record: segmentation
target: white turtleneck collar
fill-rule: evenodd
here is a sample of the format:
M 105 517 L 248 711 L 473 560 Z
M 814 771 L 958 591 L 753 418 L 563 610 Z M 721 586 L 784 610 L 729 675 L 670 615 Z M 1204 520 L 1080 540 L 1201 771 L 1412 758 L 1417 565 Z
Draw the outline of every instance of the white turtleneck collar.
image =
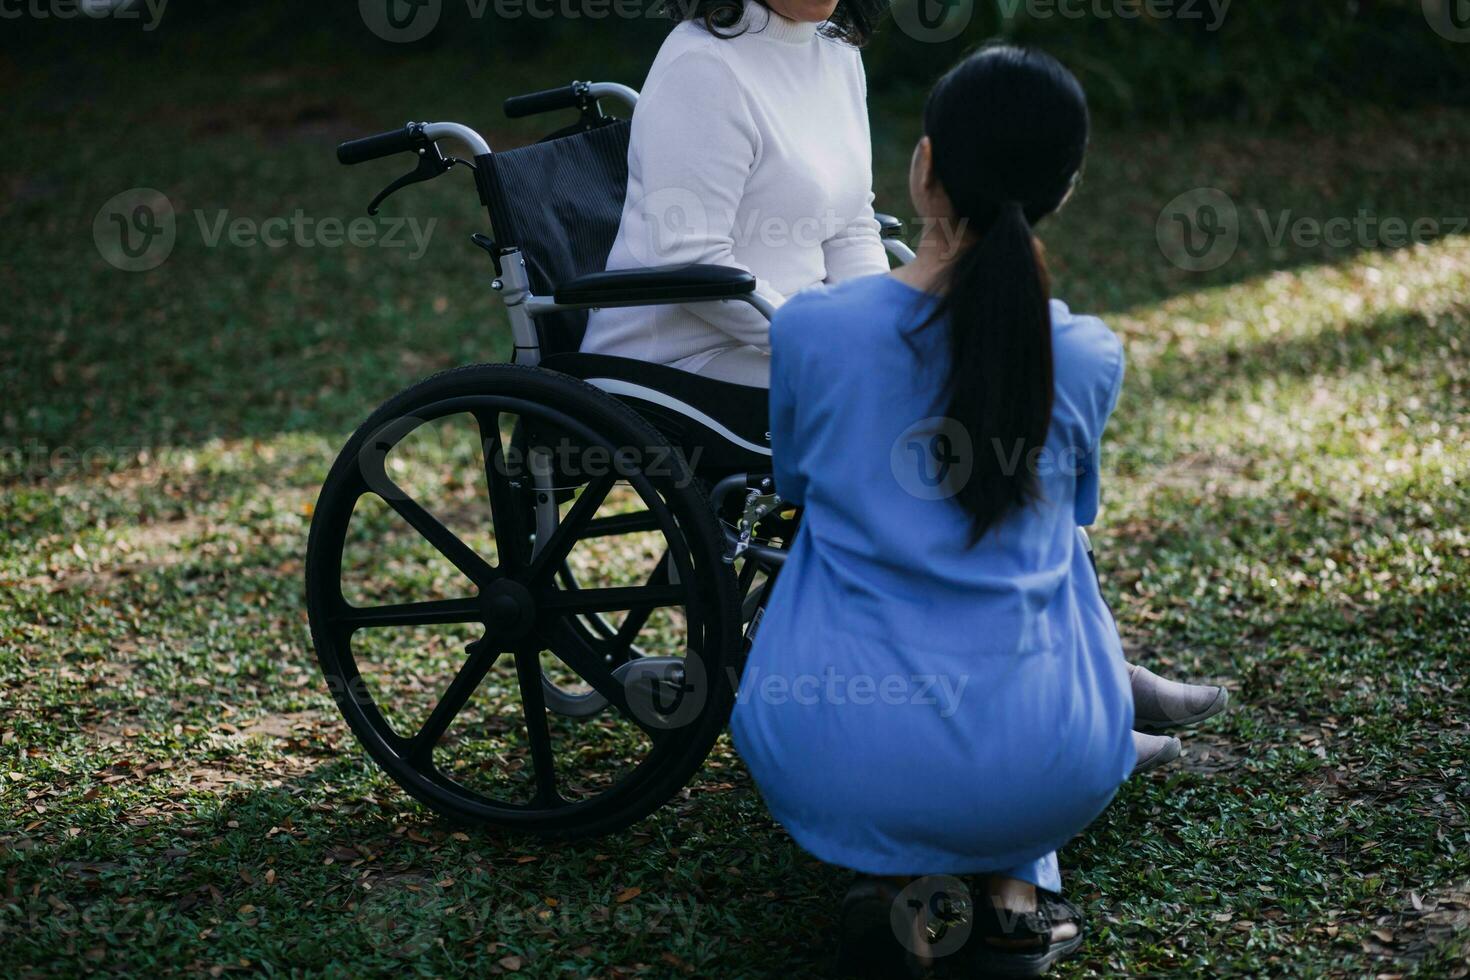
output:
M 815 37 L 820 24 L 813 22 L 798 22 L 786 18 L 755 0 L 746 0 L 744 12 L 733 28 L 743 29 L 748 36 L 792 44 L 806 44 Z

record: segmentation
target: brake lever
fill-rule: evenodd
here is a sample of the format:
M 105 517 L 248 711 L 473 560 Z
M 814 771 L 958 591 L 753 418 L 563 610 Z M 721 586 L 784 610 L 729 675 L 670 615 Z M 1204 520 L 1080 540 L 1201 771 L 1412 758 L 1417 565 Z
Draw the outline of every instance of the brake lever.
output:
M 431 142 L 418 150 L 419 162 L 415 169 L 392 182 L 374 198 L 368 207 L 367 213 L 373 216 L 377 214 L 381 203 L 389 196 L 408 185 L 432 179 L 452 168 L 454 161 L 443 156 L 436 143 Z

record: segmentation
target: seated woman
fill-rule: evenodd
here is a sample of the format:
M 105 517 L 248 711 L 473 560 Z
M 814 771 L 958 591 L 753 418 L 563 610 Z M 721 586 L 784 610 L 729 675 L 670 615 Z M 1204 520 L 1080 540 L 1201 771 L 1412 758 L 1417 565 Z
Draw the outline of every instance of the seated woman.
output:
M 608 270 L 710 262 L 754 273 L 759 295 L 778 308 L 789 296 L 812 285 L 839 282 L 889 269 L 874 215 L 865 79 L 859 52 L 885 3 L 880 0 L 700 0 L 673 6 L 690 16 L 666 38 L 645 82 L 633 117 L 628 157 L 629 181 L 619 231 L 607 262 Z M 590 317 L 582 349 L 671 365 L 714 378 L 765 388 L 769 382 L 769 324 L 759 312 L 740 300 L 674 306 L 596 310 Z
M 1122 344 L 1101 322 L 1048 299 L 1048 281 L 1031 228 L 1067 198 L 1083 163 L 1090 121 L 1082 87 L 1057 61 L 1040 53 L 998 46 L 970 56 L 940 80 L 929 97 L 910 173 L 911 196 L 926 225 L 916 261 L 898 271 L 804 293 L 785 304 L 772 325 L 771 431 L 777 492 L 805 508 L 802 523 L 762 619 L 732 722 L 733 737 L 772 812 L 797 843 L 823 861 L 882 878 L 860 880 L 844 905 L 841 941 L 847 963 L 900 976 L 905 948 L 924 955 L 925 938 L 894 935 L 889 918 L 900 888 L 913 876 L 984 875 L 965 955 L 979 975 L 1032 976 L 1081 944 L 1080 913 L 1061 897 L 1056 851 L 1102 811 L 1135 764 L 1133 697 L 1118 634 L 1075 528 L 1095 510 L 1096 483 L 1089 467 L 1122 385 Z

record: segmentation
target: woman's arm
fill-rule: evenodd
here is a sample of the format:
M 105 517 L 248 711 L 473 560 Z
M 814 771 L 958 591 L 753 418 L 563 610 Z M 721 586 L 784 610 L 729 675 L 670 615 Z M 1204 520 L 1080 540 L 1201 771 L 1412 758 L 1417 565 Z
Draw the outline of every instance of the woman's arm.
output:
M 799 331 L 801 326 L 791 322 L 799 318 L 799 311 L 793 306 L 777 316 L 772 334 L 772 367 L 769 409 L 769 419 L 773 474 L 777 492 L 783 499 L 798 506 L 805 504 L 806 479 L 800 470 L 796 439 L 796 402 L 793 377 L 798 371 L 797 359 L 799 355 L 788 340 L 791 330 Z
M 835 283 L 861 276 L 889 272 L 887 255 L 881 240 L 873 206 L 874 195 L 869 191 L 867 202 L 859 216 L 845 228 L 822 244 L 826 271 L 825 282 Z M 867 178 L 871 184 L 871 172 Z
M 714 53 L 697 49 L 680 55 L 662 71 L 656 84 L 641 97 L 634 117 L 629 158 L 641 197 L 630 202 L 624 222 L 637 218 L 638 226 L 625 236 L 629 249 L 640 266 L 717 264 L 751 271 L 733 255 L 736 215 L 750 173 L 761 153 L 760 136 L 733 70 Z M 684 308 L 743 343 L 769 348 L 769 325 L 763 316 L 743 301 L 692 303 Z M 755 292 L 776 307 L 785 301 L 784 295 L 759 279 Z
M 1100 393 L 1100 401 L 1095 407 L 1096 415 L 1095 436 L 1087 454 L 1079 463 L 1078 481 L 1074 508 L 1077 525 L 1084 527 L 1090 526 L 1095 522 L 1100 503 L 1100 463 L 1102 434 L 1119 400 L 1126 370 L 1126 360 L 1121 342 L 1109 332 L 1116 360 L 1107 385 Z
M 835 283 L 865 275 L 885 273 L 890 269 L 887 254 L 882 243 L 873 205 L 871 152 L 863 163 L 863 185 L 869 188 L 866 201 L 856 218 L 822 244 L 826 271 L 825 282 Z M 854 50 L 852 55 L 860 101 L 859 114 L 862 125 L 864 146 L 872 146 L 866 104 L 867 94 L 865 73 L 859 53 Z

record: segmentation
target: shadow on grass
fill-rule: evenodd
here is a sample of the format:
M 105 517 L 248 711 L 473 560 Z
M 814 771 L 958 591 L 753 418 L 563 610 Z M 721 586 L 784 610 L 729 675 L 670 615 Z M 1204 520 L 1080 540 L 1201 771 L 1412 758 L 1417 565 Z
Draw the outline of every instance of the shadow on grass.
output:
M 11 900 L 0 921 L 31 918 L 31 933 L 7 951 L 25 963 L 28 943 L 41 950 L 66 941 L 108 947 L 101 957 L 111 969 L 139 969 L 166 950 L 187 970 L 228 962 L 316 969 L 349 964 L 358 975 L 402 964 L 417 970 L 526 969 L 539 976 L 570 969 L 583 974 L 660 962 L 672 974 L 716 970 L 722 975 L 823 975 L 830 956 L 828 903 L 841 875 L 795 854 L 785 839 L 760 843 L 770 830 L 728 822 L 738 814 L 683 800 L 622 834 L 594 841 L 552 844 L 524 836 L 463 830 L 432 818 L 381 779 L 367 776 L 354 744 L 338 759 L 317 757 L 309 769 L 279 780 L 245 776 L 215 792 L 187 788 L 187 770 L 175 769 L 142 804 L 121 810 L 89 805 L 67 819 L 74 831 L 52 843 L 25 837 L 9 872 Z M 44 899 L 28 894 L 32 882 L 44 882 Z M 122 947 L 108 943 L 116 935 L 134 938 Z
M 1465 408 L 1451 376 L 1456 364 L 1470 364 L 1470 351 L 1458 350 L 1470 307 L 1458 306 L 1443 310 L 1394 312 L 1330 325 L 1306 335 L 1283 339 L 1271 337 L 1244 344 L 1206 347 L 1187 356 L 1168 355 L 1146 372 L 1148 389 L 1180 405 L 1239 401 L 1267 380 L 1283 386 L 1316 379 L 1329 386 L 1351 374 L 1376 366 L 1385 376 L 1413 379 L 1436 377 L 1443 384 L 1420 391 L 1429 409 L 1448 419 L 1462 415 Z

